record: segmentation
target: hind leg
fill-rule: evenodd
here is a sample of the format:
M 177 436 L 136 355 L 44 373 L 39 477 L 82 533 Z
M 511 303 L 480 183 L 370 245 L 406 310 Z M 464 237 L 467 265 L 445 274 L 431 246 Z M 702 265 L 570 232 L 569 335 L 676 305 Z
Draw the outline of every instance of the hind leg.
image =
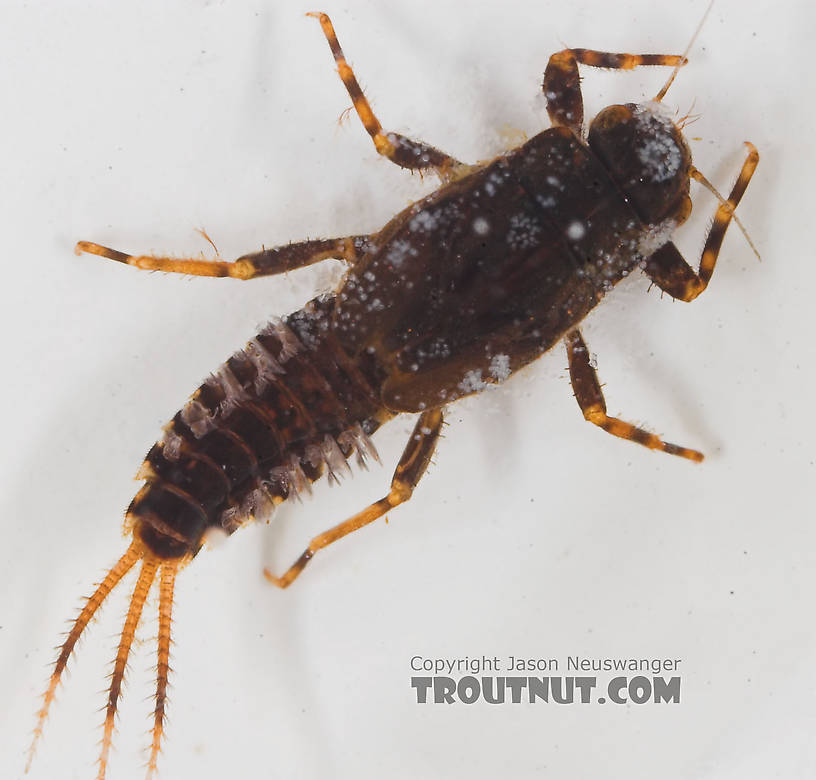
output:
M 364 527 L 385 514 L 391 509 L 409 500 L 415 487 L 426 470 L 436 445 L 443 423 L 442 410 L 434 409 L 422 413 L 419 418 L 393 475 L 390 491 L 386 496 L 342 523 L 314 538 L 306 549 L 292 566 L 280 578 L 274 575 L 266 568 L 263 572 L 269 581 L 281 588 L 286 588 L 298 577 L 315 553 L 351 533 Z

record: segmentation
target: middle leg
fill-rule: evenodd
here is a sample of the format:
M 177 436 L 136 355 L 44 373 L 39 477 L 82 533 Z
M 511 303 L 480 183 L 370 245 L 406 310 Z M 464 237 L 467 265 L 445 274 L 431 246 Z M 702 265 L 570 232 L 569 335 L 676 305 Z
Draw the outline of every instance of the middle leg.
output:
M 678 446 L 664 441 L 657 436 L 620 419 L 607 415 L 605 401 L 596 372 L 590 362 L 589 352 L 578 329 L 573 329 L 565 337 L 569 366 L 570 376 L 576 399 L 586 419 L 612 435 L 631 440 L 648 448 L 658 450 L 699 462 L 705 457 L 698 451 Z
M 369 236 L 363 235 L 339 238 L 303 241 L 244 255 L 234 261 L 228 262 L 189 258 L 177 258 L 149 255 L 131 255 L 91 242 L 81 241 L 77 243 L 75 250 L 77 254 L 84 253 L 93 254 L 144 270 L 170 272 L 209 277 L 227 277 L 245 280 L 282 273 L 297 268 L 304 267 L 329 258 L 341 259 L 353 265 L 369 246 Z

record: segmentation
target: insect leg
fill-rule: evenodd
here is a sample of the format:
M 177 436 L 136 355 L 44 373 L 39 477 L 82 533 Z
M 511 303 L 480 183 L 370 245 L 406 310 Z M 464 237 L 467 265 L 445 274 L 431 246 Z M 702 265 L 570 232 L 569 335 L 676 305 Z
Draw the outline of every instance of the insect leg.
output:
M 276 577 L 266 568 L 263 572 L 269 581 L 282 588 L 288 587 L 300 574 L 317 551 L 324 548 L 352 532 L 364 527 L 385 514 L 391 509 L 410 499 L 414 489 L 427 468 L 439 437 L 443 422 L 443 415 L 441 409 L 432 409 L 422 413 L 419 418 L 394 473 L 388 495 L 347 520 L 313 539 L 307 548 L 290 568 L 281 577 Z
M 672 242 L 665 244 L 648 259 L 644 270 L 656 285 L 675 298 L 688 302 L 697 297 L 706 287 L 712 276 L 725 233 L 733 217 L 735 208 L 740 201 L 755 170 L 759 159 L 758 151 L 749 142 L 749 154 L 731 191 L 727 200 L 718 207 L 704 245 L 699 266 L 699 270 L 695 272 Z
M 372 110 L 351 68 L 348 64 L 338 40 L 329 16 L 324 13 L 310 13 L 306 15 L 318 18 L 338 67 L 338 72 L 353 102 L 353 106 L 376 147 L 376 151 L 401 167 L 413 170 L 435 169 L 443 181 L 457 178 L 457 169 L 461 170 L 469 167 L 434 147 L 393 132 L 383 132 L 382 126 Z
M 546 68 L 542 87 L 547 101 L 547 110 L 554 126 L 567 126 L 577 135 L 581 135 L 584 116 L 583 104 L 578 69 L 579 64 L 600 68 L 628 70 L 640 66 L 670 66 L 674 67 L 685 64 L 685 58 L 679 55 L 610 53 L 578 48 L 563 50 L 552 55 Z
M 574 329 L 565 336 L 571 382 L 578 403 L 586 419 L 612 435 L 631 440 L 648 448 L 658 450 L 699 462 L 703 460 L 703 456 L 700 452 L 665 442 L 657 436 L 620 419 L 607 415 L 605 402 L 597 374 L 590 362 L 589 352 L 578 329 Z
M 145 270 L 170 272 L 209 277 L 228 277 L 245 280 L 282 273 L 297 268 L 304 267 L 329 258 L 343 259 L 352 264 L 365 252 L 370 241 L 367 235 L 339 238 L 303 241 L 264 250 L 242 256 L 232 262 L 214 261 L 190 258 L 177 258 L 149 255 L 131 255 L 90 242 L 78 241 L 75 250 L 78 255 L 83 252 L 97 255 Z

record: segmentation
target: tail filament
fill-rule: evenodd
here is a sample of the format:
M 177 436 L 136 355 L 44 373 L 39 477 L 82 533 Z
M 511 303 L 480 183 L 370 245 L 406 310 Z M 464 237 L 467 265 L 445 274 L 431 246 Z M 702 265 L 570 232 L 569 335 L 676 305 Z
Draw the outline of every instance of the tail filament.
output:
M 151 556 L 144 558 L 137 582 L 134 588 L 127 614 L 121 634 L 108 694 L 97 780 L 104 780 L 110 751 L 118 701 L 120 696 L 129 654 L 141 616 L 144 605 L 157 571 L 157 560 Z
M 32 743 L 29 749 L 25 771 L 29 770 L 32 760 L 63 673 L 81 635 L 107 597 L 138 561 L 142 562 L 121 633 L 109 686 L 98 767 L 97 780 L 105 779 L 112 744 L 115 720 L 130 652 L 150 590 L 158 574 L 159 586 L 159 616 L 157 676 L 151 745 L 148 764 L 148 778 L 155 774 L 164 728 L 170 667 L 171 623 L 175 578 L 182 559 L 163 559 L 148 551 L 140 540 L 134 540 L 120 559 L 110 570 L 80 611 L 61 647 L 38 713 Z
M 37 722 L 28 755 L 25 771 L 29 769 L 51 705 L 63 672 L 79 638 L 101 605 L 113 589 L 142 556 L 141 546 L 134 541 L 122 557 L 111 569 L 92 595 L 87 600 L 63 644 L 51 675 L 48 687 L 43 697 L 43 703 L 37 714 Z
M 169 660 L 171 640 L 171 623 L 174 585 L 177 568 L 176 564 L 167 563 L 162 566 L 160 578 L 158 653 L 155 706 L 151 748 L 148 766 L 148 779 L 156 772 L 158 755 L 161 749 L 161 740 L 163 735 L 169 673 L 170 671 Z

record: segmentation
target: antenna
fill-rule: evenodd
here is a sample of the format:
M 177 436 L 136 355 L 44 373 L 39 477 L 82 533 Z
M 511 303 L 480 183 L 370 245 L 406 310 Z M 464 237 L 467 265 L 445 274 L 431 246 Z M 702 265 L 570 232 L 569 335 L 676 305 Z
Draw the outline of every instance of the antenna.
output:
M 758 251 L 745 228 L 739 218 L 736 214 L 733 207 L 717 190 L 696 167 L 691 166 L 689 175 L 703 186 L 716 197 L 722 207 L 728 210 L 730 216 L 737 225 L 757 258 L 761 261 L 761 257 Z M 756 152 L 752 145 L 748 144 L 752 150 Z
M 711 0 L 691 39 L 682 56 L 680 62 L 676 65 L 665 84 L 655 97 L 653 102 L 660 102 L 667 92 L 674 80 L 680 68 L 688 62 L 687 57 L 701 30 L 714 4 L 715 0 Z

